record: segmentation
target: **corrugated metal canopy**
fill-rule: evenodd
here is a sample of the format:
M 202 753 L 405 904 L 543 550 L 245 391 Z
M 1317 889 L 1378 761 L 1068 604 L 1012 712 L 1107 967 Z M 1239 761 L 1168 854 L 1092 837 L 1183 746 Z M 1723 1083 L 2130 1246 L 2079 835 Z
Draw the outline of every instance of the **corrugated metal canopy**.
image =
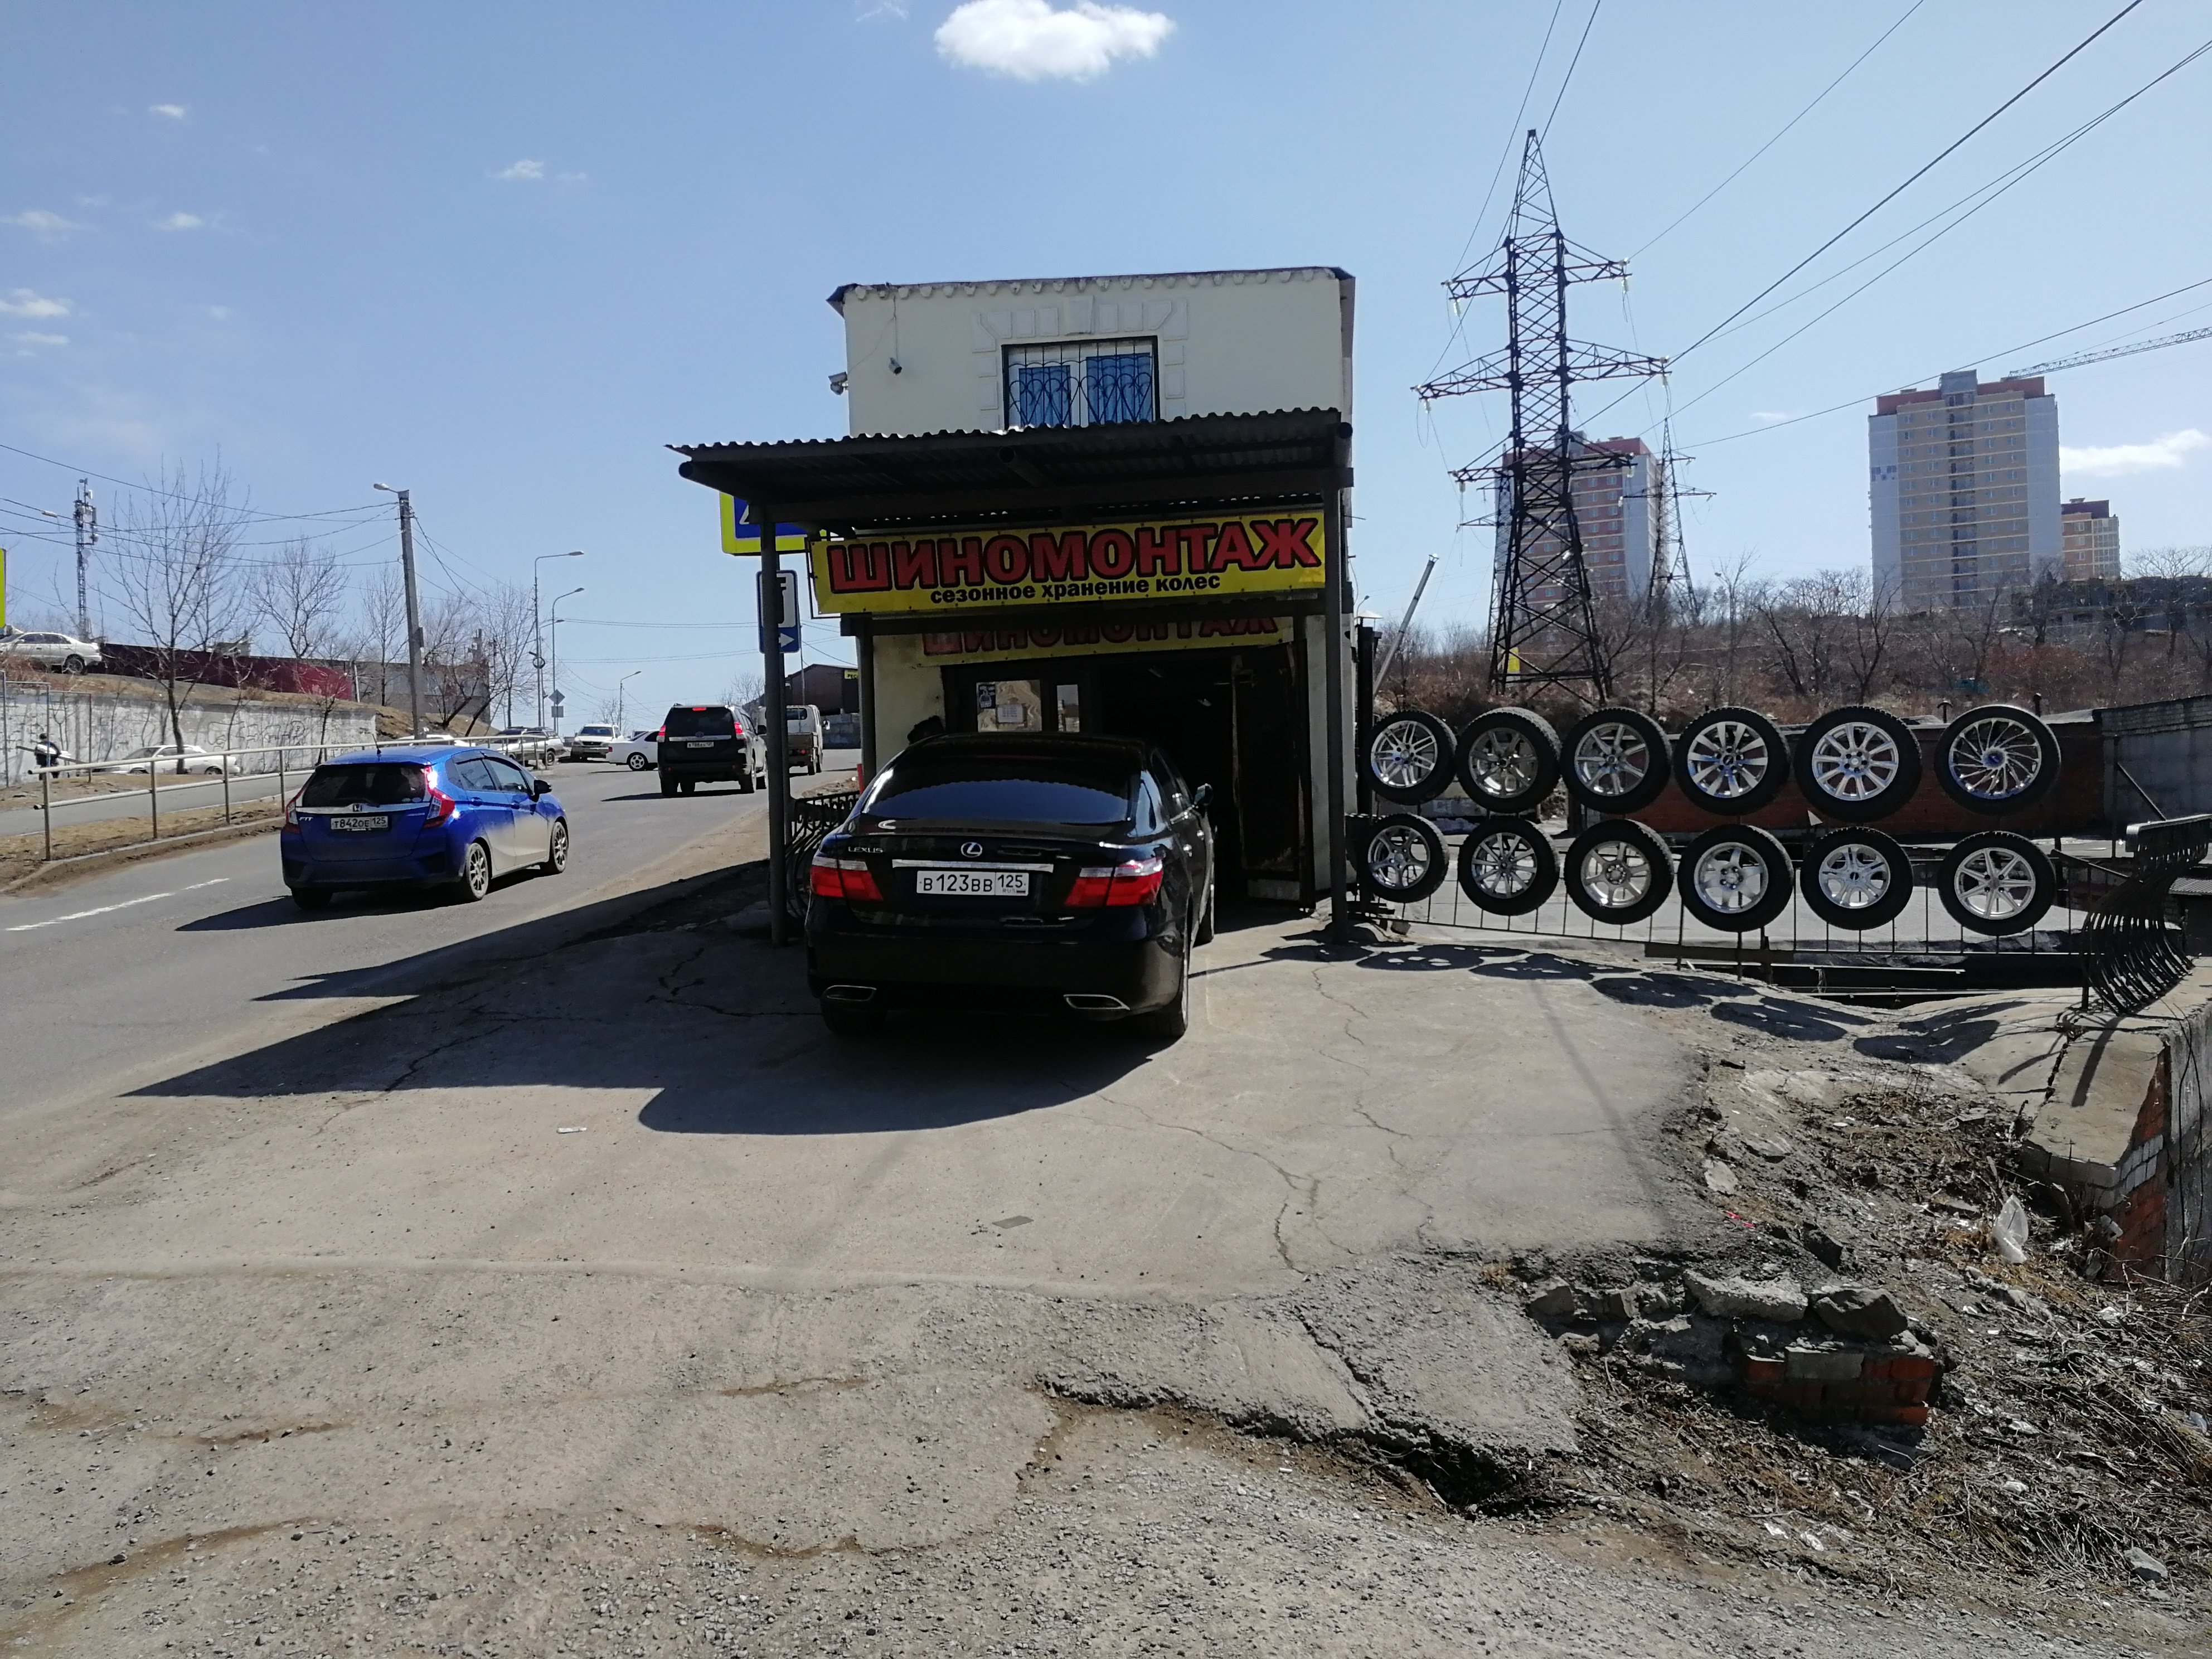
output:
M 774 443 L 670 446 L 685 457 L 681 476 L 752 503 L 767 503 L 779 520 L 836 530 L 1009 519 L 1042 521 L 1115 508 L 1153 510 L 1171 506 L 1316 499 L 1350 484 L 1350 427 L 1334 410 L 1309 410 L 1098 426 L 854 437 Z

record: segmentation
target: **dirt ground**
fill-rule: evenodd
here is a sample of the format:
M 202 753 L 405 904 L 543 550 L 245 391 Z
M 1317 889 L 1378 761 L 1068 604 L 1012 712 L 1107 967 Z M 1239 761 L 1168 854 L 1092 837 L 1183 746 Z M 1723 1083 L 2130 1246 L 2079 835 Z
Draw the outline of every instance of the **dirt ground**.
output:
M 52 832 L 52 849 L 55 859 L 139 847 L 145 847 L 149 855 L 160 851 L 160 844 L 149 840 L 150 817 L 135 817 L 56 827 Z M 227 817 L 219 806 L 161 813 L 161 842 L 231 825 L 264 824 L 273 828 L 282 814 L 282 803 L 271 799 L 236 804 Z M 33 835 L 0 837 L 0 888 L 34 871 L 44 862 L 45 837 Z

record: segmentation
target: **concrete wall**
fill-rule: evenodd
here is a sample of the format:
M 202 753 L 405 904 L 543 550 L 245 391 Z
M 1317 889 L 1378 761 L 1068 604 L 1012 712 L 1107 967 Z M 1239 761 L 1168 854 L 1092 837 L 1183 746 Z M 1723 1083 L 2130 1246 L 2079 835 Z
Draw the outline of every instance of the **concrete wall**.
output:
M 2108 820 L 2116 825 L 2161 817 L 2180 817 L 2212 811 L 2212 697 L 2194 697 L 2096 711 L 2097 726 L 2105 736 L 2107 757 L 2105 783 Z
M 1352 278 L 1328 267 L 1279 270 L 968 283 L 847 286 L 837 297 L 845 320 L 850 431 L 856 434 L 998 430 L 1006 426 L 1004 350 L 1016 344 L 1077 344 L 1091 339 L 1148 337 L 1158 340 L 1159 418 L 1331 407 L 1351 418 Z
M 0 693 L 0 782 L 15 783 L 32 775 L 26 746 L 45 730 L 74 758 L 95 761 L 118 758 L 135 749 L 170 742 L 166 704 L 157 697 L 140 698 L 95 694 L 42 694 L 19 683 Z M 312 757 L 313 744 L 361 745 L 374 739 L 376 718 L 370 710 L 356 704 L 278 703 L 251 700 L 227 689 L 201 688 L 183 711 L 184 741 L 216 752 L 282 744 L 303 746 L 283 757 L 288 769 L 295 769 Z M 277 755 L 270 753 L 237 756 L 236 770 L 248 773 L 276 770 Z

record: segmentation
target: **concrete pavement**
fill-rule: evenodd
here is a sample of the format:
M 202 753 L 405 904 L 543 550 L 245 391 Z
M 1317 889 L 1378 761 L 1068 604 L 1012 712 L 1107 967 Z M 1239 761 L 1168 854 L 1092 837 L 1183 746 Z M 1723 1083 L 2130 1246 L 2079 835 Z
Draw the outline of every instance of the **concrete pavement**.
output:
M 579 857 L 560 881 L 521 879 L 477 907 L 358 903 L 301 918 L 280 896 L 268 843 L 214 849 L 1 908 L 0 1000 L 12 1084 L 0 1222 L 0 1430 L 20 1474 L 0 1491 L 0 1639 L 46 1653 L 319 1651 L 416 1641 L 489 1652 L 1464 1652 L 1477 1633 L 1519 1652 L 1560 1652 L 1559 1585 L 1580 1587 L 1573 1627 L 1626 1651 L 1727 1650 L 1738 1619 L 1656 1567 L 1627 1587 L 1533 1549 L 1505 1547 L 1359 1460 L 1395 1460 L 1458 1503 L 1576 1447 L 1584 1402 L 1570 1366 L 1498 1291 L 1498 1264 L 1525 1252 L 1671 1249 L 1715 1226 L 1658 1130 L 1697 1087 L 1698 1037 L 1683 975 L 1656 1007 L 1629 960 L 1435 940 L 1332 951 L 1305 919 L 1232 914 L 1201 957 L 1195 1030 L 1168 1048 L 1105 1028 L 947 1015 L 833 1041 L 804 994 L 802 963 L 726 925 L 760 895 L 758 797 L 661 800 L 650 778 L 568 774 Z M 1871 1608 L 1831 1652 L 1974 1651 L 1987 1639 L 1893 1646 Z M 25 1040 L 60 1027 L 75 1041 L 17 1064 Z

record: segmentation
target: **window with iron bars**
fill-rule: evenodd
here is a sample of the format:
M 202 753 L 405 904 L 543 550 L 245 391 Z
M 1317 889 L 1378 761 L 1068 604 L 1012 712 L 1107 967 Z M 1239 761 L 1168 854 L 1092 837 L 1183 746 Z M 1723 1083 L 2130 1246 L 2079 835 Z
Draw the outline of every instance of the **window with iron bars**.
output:
M 1152 421 L 1158 418 L 1157 341 L 1152 338 L 1124 338 L 1011 346 L 1005 349 L 1006 419 L 1011 427 L 1078 426 Z

